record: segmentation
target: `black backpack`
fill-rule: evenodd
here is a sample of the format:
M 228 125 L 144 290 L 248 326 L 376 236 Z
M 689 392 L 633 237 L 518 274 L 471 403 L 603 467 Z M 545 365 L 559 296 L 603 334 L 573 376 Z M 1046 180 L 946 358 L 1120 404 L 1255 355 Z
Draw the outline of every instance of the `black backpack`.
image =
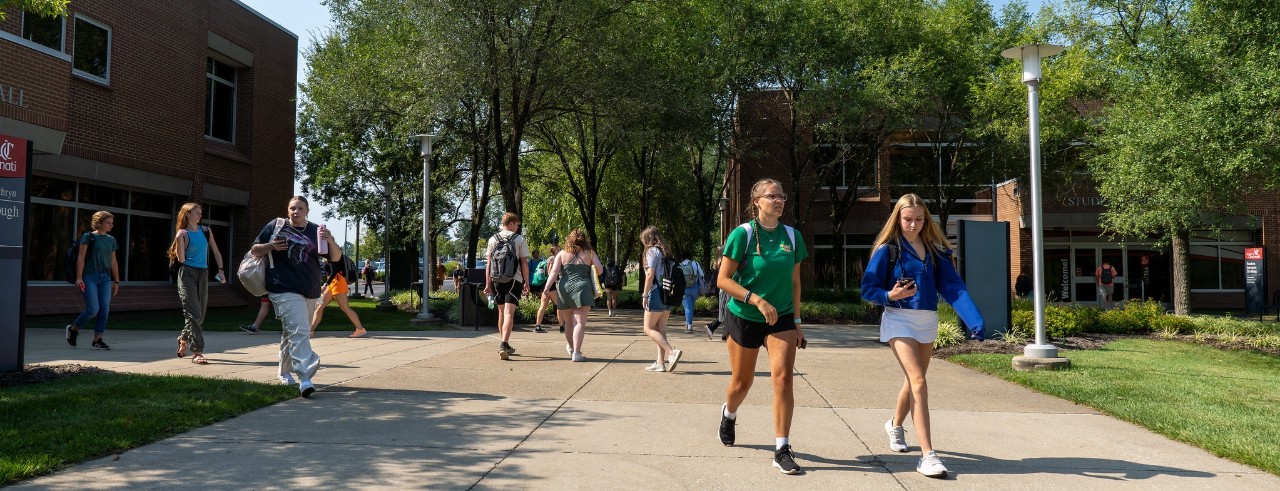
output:
M 707 276 L 702 285 L 700 296 L 717 297 L 719 292 L 718 283 L 718 269 L 712 269 Z
M 495 234 L 494 238 L 496 242 L 495 248 L 492 254 L 492 264 L 490 265 L 491 281 L 497 283 L 507 283 L 513 281 L 519 269 L 520 259 L 513 240 L 520 235 L 515 233 L 505 240 L 499 234 Z
M 1099 277 L 1102 284 L 1112 284 L 1114 281 L 1114 276 L 1112 267 L 1108 266 L 1109 267 L 1102 268 Z
M 341 259 L 341 271 L 344 277 L 344 279 L 350 282 L 357 278 L 361 271 L 350 257 L 344 254 Z
M 606 288 L 617 289 L 621 286 L 621 272 L 619 267 L 615 265 L 610 266 L 605 268 L 605 270 L 602 281 L 603 284 Z
M 64 278 L 68 283 L 75 284 L 76 278 L 76 267 L 79 251 L 79 246 L 83 243 L 78 239 L 73 241 L 70 247 L 66 250 L 64 260 Z M 87 242 L 84 242 L 89 249 L 85 252 L 87 256 L 93 253 L 92 249 L 96 241 L 96 234 L 89 233 Z
M 684 275 L 679 266 L 679 262 L 677 258 L 670 256 L 664 256 L 662 260 L 664 273 L 661 281 L 663 302 L 666 306 L 672 306 L 680 303 L 683 299 L 685 290 L 687 285 Z

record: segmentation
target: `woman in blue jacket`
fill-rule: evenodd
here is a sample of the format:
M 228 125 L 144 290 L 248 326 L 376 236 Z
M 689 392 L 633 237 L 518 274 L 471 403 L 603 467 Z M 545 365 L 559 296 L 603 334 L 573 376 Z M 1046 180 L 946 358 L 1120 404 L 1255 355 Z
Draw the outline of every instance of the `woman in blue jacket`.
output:
M 930 477 L 946 477 L 947 470 L 933 450 L 931 442 L 926 375 L 938 329 L 937 303 L 939 294 L 952 306 L 978 339 L 983 337 L 984 322 L 950 260 L 951 253 L 944 236 L 919 196 L 909 193 L 900 198 L 873 245 L 872 254 L 862 281 L 862 297 L 868 301 L 886 307 L 882 318 L 880 341 L 889 344 L 905 375 L 905 381 L 898 395 L 893 416 L 885 424 L 892 451 L 907 452 L 902 423 L 910 412 L 919 438 L 922 455 L 916 471 Z

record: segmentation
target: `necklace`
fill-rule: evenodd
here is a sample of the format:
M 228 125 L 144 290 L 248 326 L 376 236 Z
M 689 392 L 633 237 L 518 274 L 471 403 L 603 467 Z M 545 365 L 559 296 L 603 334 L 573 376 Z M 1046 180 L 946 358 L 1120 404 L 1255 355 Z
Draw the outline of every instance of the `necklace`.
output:
M 756 223 L 758 224 L 761 229 L 768 232 L 772 232 L 777 229 L 779 224 L 777 222 L 773 227 L 769 227 L 765 226 L 757 219 Z

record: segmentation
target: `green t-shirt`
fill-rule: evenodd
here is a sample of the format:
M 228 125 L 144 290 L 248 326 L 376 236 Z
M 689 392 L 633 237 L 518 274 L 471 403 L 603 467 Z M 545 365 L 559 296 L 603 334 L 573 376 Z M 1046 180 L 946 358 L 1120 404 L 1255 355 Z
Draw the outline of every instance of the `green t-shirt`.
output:
M 726 240 L 723 255 L 739 263 L 734 279 L 754 295 L 759 295 L 772 305 L 780 315 L 793 313 L 793 285 L 791 280 L 795 265 L 807 258 L 807 250 L 801 233 L 795 231 L 795 242 L 794 247 L 783 225 L 770 232 L 752 222 L 753 232 L 749 245 L 746 231 L 741 227 L 734 228 Z M 757 322 L 766 321 L 758 308 L 735 298 L 730 300 L 728 307 L 729 311 L 741 318 Z
M 114 237 L 108 234 L 97 235 L 91 248 L 87 249 L 84 262 L 83 275 L 104 271 L 111 272 L 111 261 L 113 253 L 118 250 L 118 245 Z M 93 232 L 86 232 L 81 237 L 81 243 L 88 245 L 88 237 Z

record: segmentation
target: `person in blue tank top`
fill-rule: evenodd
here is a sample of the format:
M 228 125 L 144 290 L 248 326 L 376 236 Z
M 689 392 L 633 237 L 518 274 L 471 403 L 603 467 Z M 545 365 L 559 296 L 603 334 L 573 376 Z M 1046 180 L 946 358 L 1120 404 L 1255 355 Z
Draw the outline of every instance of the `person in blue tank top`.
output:
M 186 203 L 180 209 L 177 219 L 175 237 L 169 251 L 169 257 L 180 264 L 177 282 L 184 318 L 184 326 L 178 339 L 177 357 L 185 357 L 188 349 L 193 353 L 192 362 L 198 364 L 208 364 L 204 354 L 203 324 L 205 320 L 208 295 L 208 286 L 211 268 L 216 281 L 226 283 L 222 257 L 209 227 L 201 225 L 202 209 L 197 203 Z M 211 257 L 216 267 L 210 268 Z
M 981 340 L 984 332 L 984 321 L 951 262 L 951 251 L 941 230 L 928 211 L 923 200 L 914 193 L 900 197 L 873 245 L 871 256 L 861 284 L 863 299 L 886 308 L 882 317 L 880 341 L 888 343 L 905 375 L 904 383 L 898 394 L 894 413 L 885 425 L 891 451 L 903 452 L 908 450 L 902 425 L 909 413 L 912 417 L 922 452 L 916 471 L 929 477 L 942 478 L 948 472 L 932 448 L 926 375 L 938 331 L 937 303 L 940 295 L 953 307 L 977 339 Z

